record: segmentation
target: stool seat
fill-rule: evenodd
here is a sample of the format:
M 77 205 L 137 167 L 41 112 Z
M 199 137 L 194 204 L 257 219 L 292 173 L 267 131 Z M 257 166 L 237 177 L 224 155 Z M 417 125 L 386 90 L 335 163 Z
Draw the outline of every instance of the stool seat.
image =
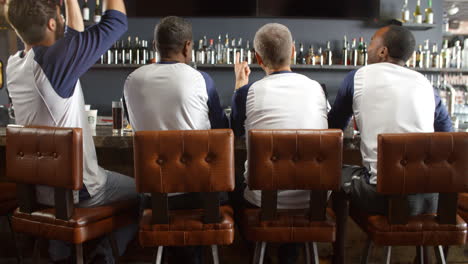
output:
M 458 205 L 459 209 L 468 213 L 468 193 L 459 193 L 458 196 Z M 468 220 L 468 219 L 464 218 L 466 220 Z
M 69 220 L 63 220 L 55 218 L 55 208 L 50 208 L 36 211 L 30 214 L 20 212 L 18 208 L 12 217 L 14 229 L 18 232 L 25 233 L 37 237 L 41 237 L 49 239 L 66 241 L 76 244 L 80 244 L 84 242 L 101 236 L 111 232 L 120 227 L 125 226 L 135 221 L 138 205 L 137 200 L 129 200 L 112 203 L 108 205 L 90 208 L 75 208 L 73 215 Z
M 447 245 L 460 245 L 465 243 L 467 231 L 467 223 L 458 215 L 456 225 L 446 224 L 439 224 L 436 214 L 427 214 L 415 216 L 410 216 L 409 220 L 407 224 L 390 224 L 387 216 L 379 215 L 370 215 L 353 208 L 351 211 L 351 216 L 356 223 L 367 233 L 376 245 L 384 246 L 397 245 L 403 246 L 420 245 L 428 246 Z
M 233 209 L 229 206 L 220 206 L 220 214 L 221 220 L 217 223 L 203 223 L 204 211 L 200 209 L 192 210 L 179 210 L 169 211 L 169 224 L 152 224 L 152 210 L 148 209 L 144 211 L 140 224 L 139 236 L 140 244 L 144 247 L 169 246 L 216 245 L 227 245 L 232 244 L 234 237 L 234 230 Z
M 317 242 L 331 242 L 335 241 L 336 230 L 335 217 L 331 209 L 327 209 L 327 219 L 324 221 L 309 221 L 308 209 L 303 209 L 277 210 L 276 219 L 265 221 L 261 221 L 261 208 L 248 208 L 243 210 L 242 217 L 242 226 L 247 240 L 252 241 L 259 241 L 279 243 L 306 242 L 314 241 Z

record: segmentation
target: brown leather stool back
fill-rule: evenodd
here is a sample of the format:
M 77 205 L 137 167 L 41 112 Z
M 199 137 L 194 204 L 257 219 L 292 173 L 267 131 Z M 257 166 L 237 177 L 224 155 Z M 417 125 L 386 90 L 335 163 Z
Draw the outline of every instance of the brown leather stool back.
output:
M 6 153 L 7 177 L 12 181 L 17 183 L 19 208 L 22 213 L 33 213 L 36 203 L 35 185 L 41 185 L 50 186 L 55 188 L 55 199 L 56 217 L 63 220 L 69 220 L 73 211 L 73 195 L 72 190 L 80 190 L 83 185 L 82 133 L 80 128 L 68 128 L 28 127 L 8 126 L 7 131 Z
M 406 224 L 409 218 L 408 205 L 406 201 L 406 194 L 439 192 L 438 219 L 440 224 L 456 224 L 457 204 L 457 198 L 458 192 L 468 192 L 468 133 L 415 133 L 413 134 L 381 134 L 378 138 L 378 177 L 377 188 L 378 192 L 389 195 L 389 221 L 393 224 Z
M 146 131 L 136 132 L 134 136 L 134 151 L 135 173 L 137 192 L 152 193 L 153 215 L 153 224 L 168 224 L 168 205 L 167 194 L 181 192 L 198 192 L 205 193 L 205 222 L 217 222 L 219 218 L 219 199 L 218 192 L 230 191 L 234 190 L 234 137 L 232 131 L 227 129 L 218 130 L 197 130 L 175 131 Z
M 262 190 L 262 220 L 271 220 L 276 216 L 278 190 L 311 190 L 310 209 L 310 219 L 320 221 L 325 219 L 327 190 L 339 190 L 341 182 L 342 152 L 342 130 L 249 130 L 248 147 L 249 172 L 248 183 L 250 190 Z

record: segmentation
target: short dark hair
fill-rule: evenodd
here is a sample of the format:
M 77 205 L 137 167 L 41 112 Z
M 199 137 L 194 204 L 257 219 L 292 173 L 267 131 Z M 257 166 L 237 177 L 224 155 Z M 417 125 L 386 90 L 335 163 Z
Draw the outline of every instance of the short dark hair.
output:
M 50 19 L 58 20 L 57 13 L 57 0 L 8 0 L 6 7 L 6 19 L 17 32 L 23 41 L 28 44 L 34 44 L 40 42 L 44 39 L 47 26 Z
M 390 25 L 386 27 L 389 29 L 385 33 L 383 37 L 383 44 L 388 48 L 389 56 L 392 58 L 404 61 L 407 61 L 412 55 L 414 51 L 415 47 L 415 39 L 411 31 L 404 27 L 395 25 Z
M 174 16 L 170 16 L 162 19 L 155 29 L 154 36 L 156 47 L 161 56 L 164 57 L 172 53 L 176 53 L 181 51 L 184 46 L 186 41 L 192 41 L 192 25 L 186 20 L 182 18 Z

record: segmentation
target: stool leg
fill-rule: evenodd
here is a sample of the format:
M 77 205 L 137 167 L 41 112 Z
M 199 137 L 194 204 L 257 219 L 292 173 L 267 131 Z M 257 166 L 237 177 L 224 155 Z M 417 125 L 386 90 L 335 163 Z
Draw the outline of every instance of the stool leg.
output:
M 19 242 L 18 244 L 17 236 L 13 229 L 11 221 L 11 216 L 9 215 L 7 215 L 7 218 L 9 225 L 12 237 L 15 246 L 17 261 L 19 263 L 23 263 L 23 259 L 21 251 L 19 247 Z
M 319 264 L 319 258 L 317 244 L 316 242 L 312 242 L 312 251 L 314 262 L 314 264 Z
M 82 264 L 84 263 L 83 256 L 83 245 L 81 244 L 76 244 L 75 247 L 76 263 L 78 264 Z
M 32 260 L 33 258 L 33 263 L 40 263 L 40 250 L 41 238 L 37 238 L 34 244 L 33 255 Z
M 114 263 L 117 264 L 119 264 L 119 252 L 117 242 L 113 233 L 110 233 L 109 236 L 110 243 L 114 259 Z
M 391 262 L 391 252 L 392 248 L 391 246 L 387 246 L 385 247 L 386 257 L 386 264 L 390 264 Z
M 157 251 L 156 255 L 155 253 L 154 264 L 160 264 L 162 263 L 163 247 L 164 246 L 159 246 L 157 250 Z
M 219 264 L 219 258 L 218 249 L 217 245 L 211 245 L 211 249 L 213 258 L 213 264 Z
M 371 239 L 369 238 L 368 238 L 363 252 L 361 258 L 361 264 L 367 264 L 369 260 L 369 256 L 373 246 L 373 243 Z
M 444 248 L 441 246 L 435 246 L 434 249 L 437 260 L 436 260 L 438 264 L 446 264 L 446 258 L 444 256 Z
M 430 256 L 429 257 L 428 247 L 422 246 L 418 246 L 416 247 L 417 251 L 417 258 L 419 262 L 418 263 L 422 264 L 427 263 L 427 264 L 431 263 Z
M 309 242 L 305 242 L 307 243 L 304 243 L 305 254 L 306 258 L 305 261 L 306 259 L 306 264 L 311 264 L 311 262 L 310 244 Z
M 347 230 L 347 220 L 349 213 L 349 201 L 346 196 L 343 190 L 332 193 L 332 197 L 333 209 L 336 214 L 336 240 L 333 244 L 333 255 L 332 264 L 341 264 L 345 263 L 345 246 Z
M 266 242 L 256 242 L 255 250 L 254 255 L 253 264 L 263 264 L 264 257 L 265 253 L 266 246 Z

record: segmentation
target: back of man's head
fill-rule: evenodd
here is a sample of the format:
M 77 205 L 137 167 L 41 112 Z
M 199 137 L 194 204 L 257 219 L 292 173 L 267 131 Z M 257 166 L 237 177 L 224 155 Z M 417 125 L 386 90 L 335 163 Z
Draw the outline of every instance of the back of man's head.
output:
M 263 26 L 257 31 L 254 40 L 254 45 L 255 51 L 262 59 L 265 66 L 273 69 L 282 67 L 290 65 L 291 60 L 292 48 L 292 44 L 293 42 L 291 33 L 287 27 L 281 24 L 275 23 L 271 23 Z
M 170 16 L 162 19 L 155 29 L 154 36 L 156 47 L 162 58 L 181 52 L 183 49 L 186 41 L 192 41 L 192 27 L 190 23 L 186 20 L 182 18 L 174 16 Z
M 23 41 L 28 44 L 35 44 L 40 42 L 44 39 L 49 20 L 53 19 L 57 20 L 57 2 L 54 0 L 8 0 L 6 7 L 6 19 L 16 31 Z
M 386 26 L 387 30 L 383 36 L 383 45 L 387 47 L 389 55 L 391 58 L 399 60 L 406 62 L 412 55 L 414 51 L 415 47 L 415 39 L 411 31 L 404 27 L 395 25 Z

